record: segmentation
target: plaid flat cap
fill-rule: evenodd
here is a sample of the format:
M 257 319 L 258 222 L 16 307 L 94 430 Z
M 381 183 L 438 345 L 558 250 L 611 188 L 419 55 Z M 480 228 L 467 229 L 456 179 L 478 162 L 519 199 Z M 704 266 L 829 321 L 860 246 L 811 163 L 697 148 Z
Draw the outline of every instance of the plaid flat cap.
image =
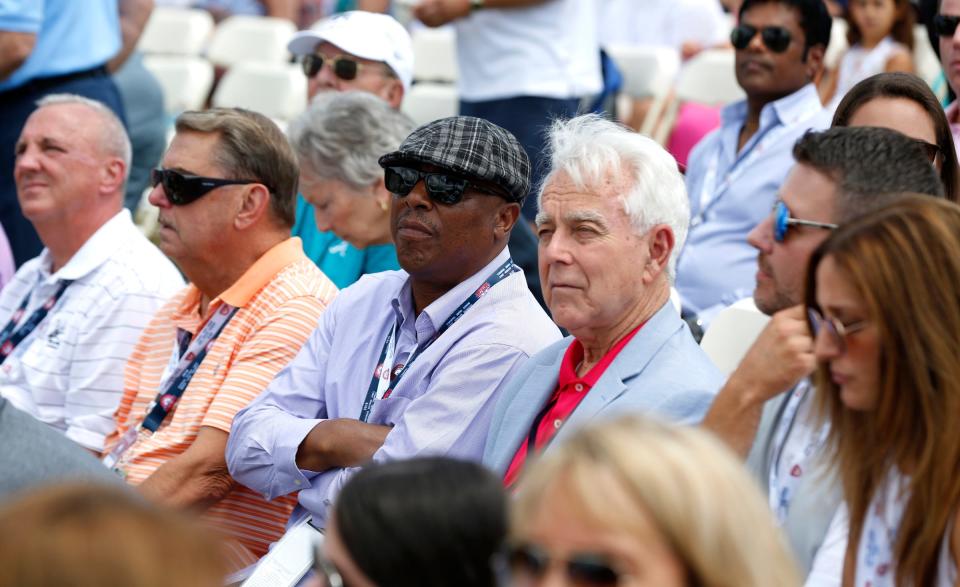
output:
M 397 150 L 382 156 L 379 160 L 380 167 L 386 167 L 400 163 L 430 164 L 471 178 L 485 181 L 503 188 L 515 202 L 522 202 L 529 190 L 531 165 L 525 150 L 510 132 L 483 119 L 464 116 L 458 116 L 435 120 L 416 129 L 405 139 Z

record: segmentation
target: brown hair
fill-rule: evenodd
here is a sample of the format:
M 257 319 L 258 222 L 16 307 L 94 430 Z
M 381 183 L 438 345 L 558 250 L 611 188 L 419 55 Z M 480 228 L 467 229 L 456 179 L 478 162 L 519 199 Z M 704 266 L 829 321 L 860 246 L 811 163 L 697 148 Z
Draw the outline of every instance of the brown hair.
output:
M 848 91 L 837 107 L 832 122 L 833 127 L 846 127 L 859 108 L 875 98 L 903 99 L 911 100 L 921 107 L 932 120 L 942 161 L 940 176 L 948 200 L 960 203 L 960 167 L 951 129 L 942 107 L 926 82 L 915 75 L 901 72 L 889 72 L 874 75 L 861 81 Z
M 295 221 L 296 197 L 298 186 L 299 170 L 297 157 L 285 136 L 273 121 L 262 114 L 238 108 L 214 108 L 203 111 L 190 111 L 182 113 L 176 120 L 176 130 L 219 134 L 218 148 L 215 155 L 217 162 L 232 179 L 254 180 L 265 185 L 271 192 L 271 207 L 275 215 L 285 226 L 292 227 Z
M 821 363 L 815 376 L 820 417 L 831 424 L 826 448 L 840 481 L 851 514 L 847 558 L 854 561 L 869 504 L 894 466 L 910 476 L 909 495 L 894 546 L 896 586 L 933 585 L 936 577 L 941 541 L 960 504 L 960 430 L 954 421 L 960 410 L 960 363 L 957 359 L 960 335 L 960 205 L 923 196 L 906 196 L 903 200 L 841 226 L 812 255 L 807 274 L 806 306 L 816 309 L 816 271 L 820 261 L 829 256 L 863 300 L 868 319 L 876 329 L 880 346 L 878 403 L 875 411 L 861 412 L 846 408 L 829 374 L 828 364 Z
M 913 52 L 915 45 L 913 30 L 915 22 L 913 9 L 908 0 L 893 0 L 896 8 L 897 14 L 890 36 L 896 41 L 904 45 Z M 863 37 L 852 17 L 853 3 L 851 3 L 847 10 L 845 18 L 848 24 L 847 37 L 848 42 L 851 46 L 860 42 Z
M 227 569 L 218 548 L 208 535 L 174 512 L 163 511 L 136 498 L 133 493 L 122 488 L 80 484 L 69 484 L 33 492 L 6 504 L 0 512 L 0 587 L 164 587 L 170 585 L 181 587 L 218 587 L 223 584 Z

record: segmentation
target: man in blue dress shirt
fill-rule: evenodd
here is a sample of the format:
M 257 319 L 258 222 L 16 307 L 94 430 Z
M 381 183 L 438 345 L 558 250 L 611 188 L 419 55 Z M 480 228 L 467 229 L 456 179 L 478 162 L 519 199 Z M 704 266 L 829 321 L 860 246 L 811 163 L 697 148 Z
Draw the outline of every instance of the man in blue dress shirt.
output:
M 227 450 L 228 468 L 235 479 L 271 499 L 299 491 L 295 521 L 309 511 L 316 526 L 324 527 L 329 506 L 347 479 L 364 463 L 438 454 L 480 461 L 497 395 L 529 357 L 559 339 L 559 332 L 528 291 L 523 275 L 513 263 L 506 244 L 529 186 L 530 163 L 522 147 L 510 133 L 486 121 L 469 117 L 450 117 L 422 126 L 405 139 L 398 150 L 381 157 L 386 186 L 392 192 L 391 228 L 402 270 L 371 274 L 343 292 L 331 303 L 302 351 L 252 404 L 236 416 Z
M 695 147 L 690 157 L 685 181 L 691 205 L 691 221 L 688 240 L 678 265 L 676 286 L 681 296 L 684 315 L 691 324 L 708 322 L 721 308 L 751 294 L 755 271 L 755 252 L 745 239 L 750 230 L 768 216 L 779 188 L 793 164 L 791 150 L 796 140 L 810 128 L 824 128 L 830 124 L 812 81 L 820 72 L 832 22 L 823 0 L 745 0 L 739 11 L 739 24 L 730 36 L 736 51 L 736 77 L 748 98 L 728 106 L 721 113 L 721 126 Z

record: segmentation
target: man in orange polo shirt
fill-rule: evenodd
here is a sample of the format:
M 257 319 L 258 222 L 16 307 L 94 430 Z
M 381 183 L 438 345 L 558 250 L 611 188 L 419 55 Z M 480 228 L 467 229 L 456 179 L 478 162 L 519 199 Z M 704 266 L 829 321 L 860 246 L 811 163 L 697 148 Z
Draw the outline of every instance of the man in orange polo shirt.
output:
M 132 353 L 125 372 L 124 395 L 116 415 L 118 430 L 107 442 L 105 461 L 151 500 L 173 507 L 197 510 L 228 537 L 235 569 L 256 561 L 281 534 L 294 503 L 293 497 L 268 502 L 260 495 L 234 482 L 227 470 L 224 454 L 234 415 L 260 393 L 305 342 L 337 289 L 304 254 L 299 239 L 288 237 L 294 216 L 298 169 L 296 157 L 281 131 L 265 116 L 237 109 L 215 109 L 203 112 L 186 112 L 177 119 L 175 136 L 159 170 L 153 172 L 150 202 L 159 207 L 160 249 L 174 260 L 192 284 L 173 297 L 154 317 Z
M 532 356 L 513 377 L 498 400 L 484 452 L 483 463 L 502 474 L 508 487 L 518 479 L 529 457 L 590 420 L 634 412 L 646 413 L 681 422 L 697 422 L 703 417 L 723 379 L 697 344 L 669 299 L 677 251 L 681 250 L 690 216 L 682 177 L 673 158 L 652 140 L 599 117 L 587 115 L 554 124 L 549 140 L 551 164 L 538 200 L 539 269 L 546 300 L 555 322 L 573 335 Z

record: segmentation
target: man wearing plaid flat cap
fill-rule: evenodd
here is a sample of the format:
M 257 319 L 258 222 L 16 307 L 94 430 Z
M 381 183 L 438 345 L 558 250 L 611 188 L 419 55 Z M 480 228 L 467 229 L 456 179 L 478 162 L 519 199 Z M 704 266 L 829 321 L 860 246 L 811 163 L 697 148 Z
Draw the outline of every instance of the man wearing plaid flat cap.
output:
M 299 491 L 295 520 L 312 513 L 314 526 L 324 527 L 329 506 L 347 479 L 364 463 L 440 454 L 475 461 L 480 460 L 497 394 L 529 357 L 559 339 L 559 332 L 527 290 L 522 272 L 514 265 L 506 244 L 529 186 L 530 163 L 522 147 L 508 131 L 478 118 L 450 117 L 417 128 L 396 150 L 380 158 L 387 188 L 394 194 L 391 209 L 392 232 L 402 270 L 369 275 L 341 293 L 322 315 L 318 327 L 294 361 L 278 375 L 262 395 L 236 416 L 227 453 L 228 466 L 234 478 L 271 499 Z

